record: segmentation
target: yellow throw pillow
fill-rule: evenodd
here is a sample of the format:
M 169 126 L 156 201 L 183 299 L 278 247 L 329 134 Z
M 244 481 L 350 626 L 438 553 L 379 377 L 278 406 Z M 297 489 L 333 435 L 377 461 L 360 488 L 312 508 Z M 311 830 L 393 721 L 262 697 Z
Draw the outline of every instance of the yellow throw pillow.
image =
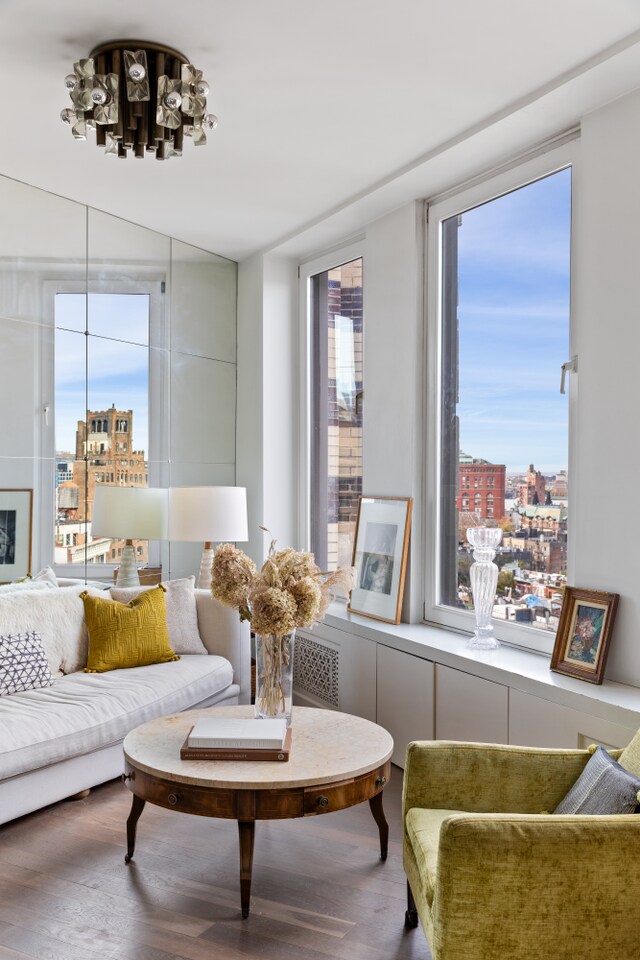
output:
M 170 648 L 167 631 L 164 586 L 160 586 L 142 593 L 126 604 L 102 597 L 91 596 L 86 591 L 80 595 L 84 603 L 89 639 L 88 660 L 84 672 L 103 672 L 177 660 L 181 658 Z

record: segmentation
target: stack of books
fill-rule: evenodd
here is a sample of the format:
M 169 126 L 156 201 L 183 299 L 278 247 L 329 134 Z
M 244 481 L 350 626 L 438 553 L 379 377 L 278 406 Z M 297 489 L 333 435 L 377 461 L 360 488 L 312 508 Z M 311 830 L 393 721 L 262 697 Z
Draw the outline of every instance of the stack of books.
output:
M 241 719 L 212 717 L 198 719 L 190 731 L 180 751 L 180 757 L 184 760 L 202 759 L 217 760 L 243 760 L 288 761 L 291 742 L 291 730 L 286 719 Z

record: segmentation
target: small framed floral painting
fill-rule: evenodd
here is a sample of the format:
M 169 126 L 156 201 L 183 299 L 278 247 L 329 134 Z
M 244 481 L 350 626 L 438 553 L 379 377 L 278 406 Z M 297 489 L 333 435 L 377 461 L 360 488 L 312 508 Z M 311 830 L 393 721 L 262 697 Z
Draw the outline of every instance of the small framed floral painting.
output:
M 598 684 L 603 682 L 607 656 L 620 595 L 590 590 L 566 587 L 551 663 L 551 670 Z
M 409 541 L 412 506 L 412 498 L 400 497 L 369 497 L 361 496 L 359 500 L 358 514 L 353 555 L 353 565 L 355 569 L 355 580 L 348 607 L 350 612 L 392 623 L 400 623 L 400 618 Z
M 33 494 L 31 489 L 2 489 L 0 493 L 0 583 L 6 583 L 30 575 L 31 565 L 32 507 L 32 498 Z

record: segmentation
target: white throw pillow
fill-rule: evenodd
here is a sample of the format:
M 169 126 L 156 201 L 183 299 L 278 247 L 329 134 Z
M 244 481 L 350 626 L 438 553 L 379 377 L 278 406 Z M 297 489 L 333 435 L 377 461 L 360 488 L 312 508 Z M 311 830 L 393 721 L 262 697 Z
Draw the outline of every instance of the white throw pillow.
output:
M 198 628 L 196 598 L 194 590 L 195 576 L 164 582 L 167 626 L 170 645 L 176 654 L 184 655 L 197 654 L 207 654 L 207 650 L 201 640 Z M 142 592 L 154 588 L 151 586 L 123 588 L 111 587 L 111 597 L 116 601 L 127 603 Z
M 13 582 L 0 585 L 0 596 L 18 594 L 27 591 L 48 591 L 54 589 L 54 585 L 47 581 L 35 581 L 30 578 L 22 581 Z
M 37 582 L 43 581 L 50 584 L 55 587 L 59 586 L 58 580 L 56 574 L 50 566 L 47 566 L 33 576 L 32 581 Z
M 24 591 L 6 596 L 0 595 L 0 636 L 37 631 L 41 638 L 50 668 L 54 677 L 80 670 L 86 665 L 88 650 L 88 637 L 83 604 L 79 594 L 86 589 L 84 583 L 76 586 L 53 589 Z

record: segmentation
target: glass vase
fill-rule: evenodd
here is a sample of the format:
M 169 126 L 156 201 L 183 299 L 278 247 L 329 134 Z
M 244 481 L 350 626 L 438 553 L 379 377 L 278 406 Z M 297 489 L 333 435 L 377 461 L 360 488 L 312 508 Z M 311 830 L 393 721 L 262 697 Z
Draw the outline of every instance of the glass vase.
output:
M 467 643 L 468 647 L 479 649 L 494 649 L 499 647 L 499 642 L 495 636 L 492 620 L 492 613 L 495 599 L 498 576 L 498 568 L 493 559 L 502 536 L 502 530 L 497 527 L 478 526 L 467 528 L 467 538 L 473 549 L 474 562 L 470 569 L 470 578 L 476 622 L 476 630 Z
M 295 630 L 285 635 L 264 635 L 256 634 L 256 674 L 255 713 L 256 718 L 286 718 L 288 723 L 291 724 Z

